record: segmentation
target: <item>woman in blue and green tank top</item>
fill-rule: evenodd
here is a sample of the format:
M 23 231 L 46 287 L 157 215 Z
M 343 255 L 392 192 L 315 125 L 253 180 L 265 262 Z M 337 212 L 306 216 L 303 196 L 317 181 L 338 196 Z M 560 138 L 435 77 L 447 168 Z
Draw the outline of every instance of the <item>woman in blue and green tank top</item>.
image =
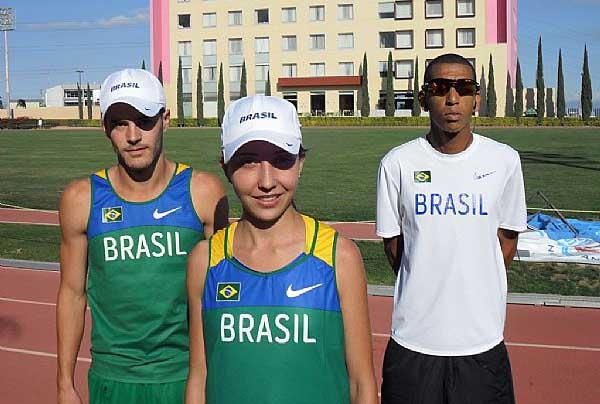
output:
M 367 308 L 366 283 L 361 256 L 354 243 L 340 236 L 328 225 L 301 214 L 294 208 L 293 199 L 305 158 L 297 114 L 293 104 L 276 97 L 254 96 L 241 99 L 231 104 L 223 120 L 223 169 L 241 202 L 243 210 L 241 219 L 197 245 L 188 258 L 187 279 L 190 310 L 190 365 L 186 403 L 235 404 L 318 404 L 377 403 L 377 391 L 372 364 L 371 334 Z

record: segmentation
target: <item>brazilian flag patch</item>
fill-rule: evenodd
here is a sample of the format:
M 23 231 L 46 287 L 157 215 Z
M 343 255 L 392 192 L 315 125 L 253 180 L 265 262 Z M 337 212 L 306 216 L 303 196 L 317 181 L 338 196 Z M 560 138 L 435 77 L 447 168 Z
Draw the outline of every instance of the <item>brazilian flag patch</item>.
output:
M 239 282 L 231 282 L 223 283 L 219 282 L 217 285 L 217 290 L 216 301 L 240 301 L 241 283 Z
M 414 171 L 414 182 L 417 183 L 431 183 L 431 171 Z
M 102 223 L 111 223 L 122 222 L 123 220 L 123 210 L 121 206 L 117 207 L 102 208 Z

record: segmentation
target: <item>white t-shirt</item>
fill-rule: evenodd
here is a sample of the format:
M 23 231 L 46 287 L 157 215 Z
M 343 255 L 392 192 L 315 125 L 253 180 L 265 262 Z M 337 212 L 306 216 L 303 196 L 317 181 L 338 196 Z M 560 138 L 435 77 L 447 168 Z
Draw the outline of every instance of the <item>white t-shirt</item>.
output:
M 376 231 L 379 236 L 386 238 L 404 235 L 404 250 L 395 286 L 394 307 L 392 319 L 392 336 L 397 343 L 411 350 L 431 355 L 446 356 L 471 355 L 487 351 L 503 340 L 507 287 L 506 272 L 497 233 L 499 228 L 520 232 L 526 230 L 526 211 L 524 187 L 519 155 L 513 148 L 474 133 L 472 143 L 465 151 L 452 155 L 440 153 L 431 146 L 423 136 L 393 149 L 382 159 L 379 170 L 377 193 L 377 214 Z

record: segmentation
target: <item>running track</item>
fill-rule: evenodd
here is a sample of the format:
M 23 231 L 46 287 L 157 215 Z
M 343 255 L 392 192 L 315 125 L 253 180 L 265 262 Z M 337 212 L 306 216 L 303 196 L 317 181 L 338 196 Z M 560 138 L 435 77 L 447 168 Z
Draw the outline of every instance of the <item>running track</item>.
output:
M 600 402 L 600 310 L 594 309 L 521 305 L 508 305 L 505 335 L 511 356 L 517 399 L 520 404 L 589 404 Z M 59 276 L 57 272 L 0 267 L 0 403 L 5 404 L 42 404 L 55 402 L 56 340 L 54 325 L 56 295 Z M 371 296 L 369 300 L 372 327 L 376 373 L 379 379 L 383 354 L 388 338 L 391 309 L 391 297 Z M 0 210 L 0 222 L 41 223 L 56 224 L 56 213 L 26 211 Z M 89 317 L 77 366 L 76 379 L 79 390 L 86 398 L 86 371 L 89 366 Z M 354 224 L 365 231 L 358 236 L 365 239 L 372 231 L 368 224 Z M 337 224 L 342 233 L 352 237 L 355 233 L 354 229 Z

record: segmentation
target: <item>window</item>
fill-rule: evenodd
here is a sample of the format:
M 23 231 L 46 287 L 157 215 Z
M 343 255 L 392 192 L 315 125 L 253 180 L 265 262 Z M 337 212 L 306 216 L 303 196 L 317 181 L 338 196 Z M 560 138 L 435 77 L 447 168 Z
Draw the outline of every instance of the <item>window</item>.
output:
M 395 32 L 379 32 L 379 47 L 382 48 L 395 48 Z
M 211 27 L 215 27 L 217 21 L 216 17 L 216 13 L 204 13 L 203 16 L 203 26 L 204 28 Z
M 325 35 L 323 34 L 314 34 L 310 35 L 310 49 L 313 50 L 318 50 L 325 49 Z
M 350 76 L 354 75 L 354 63 L 352 62 L 341 62 L 339 63 L 340 75 L 346 76 Z
M 442 29 L 431 29 L 426 31 L 426 35 L 425 48 L 442 48 L 444 45 L 444 34 Z
M 243 11 L 240 10 L 236 11 L 229 11 L 228 13 L 228 17 L 229 25 L 231 26 L 242 25 L 243 23 L 242 16 L 242 12 Z
M 425 17 L 428 18 L 442 18 L 443 16 L 443 1 L 441 0 L 426 0 L 425 3 Z
M 297 75 L 297 65 L 295 64 L 283 64 L 282 67 L 282 77 L 286 77 L 287 78 L 292 77 L 296 77 Z
M 343 34 L 338 34 L 338 47 L 341 49 L 352 49 L 354 46 L 354 38 L 353 33 L 341 33 Z
M 413 60 L 399 60 L 395 62 L 395 77 L 401 79 L 408 79 L 413 77 Z
M 395 44 L 396 48 L 401 49 L 412 49 L 413 47 L 413 31 L 411 30 L 406 30 L 404 31 L 397 31 L 396 34 L 396 42 Z
M 229 39 L 229 54 L 232 55 L 241 55 L 243 52 L 242 43 L 242 39 L 240 38 L 231 38 L 233 39 Z
M 215 66 L 213 67 L 207 67 L 203 68 L 203 81 L 216 81 L 217 79 L 217 67 Z
M 458 18 L 459 17 L 471 17 L 475 16 L 475 1 L 473 0 L 457 0 L 456 6 L 457 10 L 456 14 Z
M 288 23 L 292 22 L 296 22 L 296 8 L 294 7 L 289 7 L 285 8 L 282 8 L 282 22 Z
M 456 30 L 457 34 L 457 47 L 475 47 L 475 28 L 460 28 Z
M 388 18 L 394 18 L 395 12 L 395 3 L 393 2 L 380 2 L 378 5 L 378 10 L 379 18 L 383 19 Z
M 267 9 L 259 9 L 255 10 L 255 23 L 260 24 L 268 24 L 269 22 L 269 10 Z
M 294 106 L 297 110 L 297 92 L 284 92 L 283 95 L 283 99 L 286 100 L 294 105 Z
M 178 3 L 190 2 L 192 0 L 177 0 Z
M 181 64 L 183 68 L 187 67 L 191 67 L 192 63 L 191 64 L 192 48 L 192 42 L 190 41 L 181 41 L 179 42 L 178 43 L 178 55 L 181 61 Z
M 338 14 L 337 16 L 338 20 L 352 20 L 353 18 L 353 5 L 351 4 L 339 4 L 338 7 Z
M 413 106 L 414 96 L 412 91 L 394 91 L 395 109 L 398 110 L 411 110 Z M 385 91 L 380 91 L 378 103 L 378 109 L 385 109 L 386 101 L 386 96 L 387 96 Z
M 399 0 L 401 1 L 396 1 L 395 6 L 395 19 L 413 19 L 413 4 L 412 0 Z
M 296 51 L 297 49 L 297 39 L 295 35 L 290 35 L 292 36 L 282 36 L 282 50 L 285 51 Z
M 178 28 L 190 28 L 191 26 L 191 15 L 189 14 L 181 14 L 179 15 L 178 16 Z
M 234 82 L 238 82 L 241 80 L 242 66 L 230 66 L 229 69 L 229 81 Z
M 387 77 L 387 70 L 388 62 L 386 61 L 379 61 L 379 71 L 380 77 L 384 78 Z M 392 69 L 394 68 L 394 64 L 392 64 Z
M 319 76 L 325 76 L 325 63 L 311 63 L 310 66 L 310 75 L 314 77 Z
M 325 6 L 321 5 L 317 6 L 313 6 L 309 7 L 309 17 L 310 21 L 324 21 L 325 17 Z
M 255 80 L 260 81 L 266 81 L 269 73 L 269 65 L 256 65 L 255 68 Z
M 203 43 L 203 55 L 206 56 L 212 56 L 217 54 L 216 41 L 216 40 L 212 39 L 214 40 L 204 40 Z
M 255 38 L 255 53 L 269 53 L 269 38 L 267 37 L 257 37 L 259 38 Z

